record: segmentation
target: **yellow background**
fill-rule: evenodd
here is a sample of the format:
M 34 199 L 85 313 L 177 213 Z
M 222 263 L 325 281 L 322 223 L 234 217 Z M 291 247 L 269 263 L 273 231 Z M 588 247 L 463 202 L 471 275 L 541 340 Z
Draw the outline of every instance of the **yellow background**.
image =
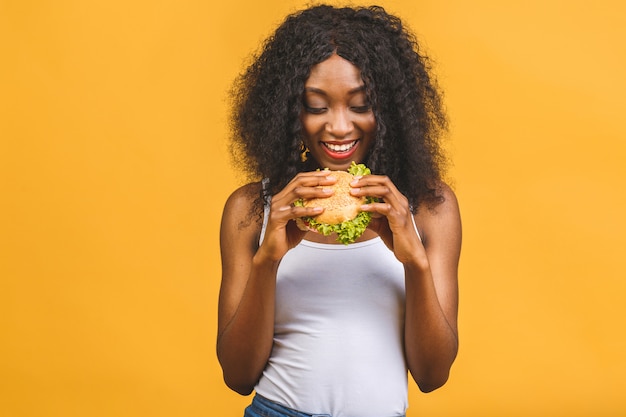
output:
M 219 274 L 218 230 L 222 204 L 242 178 L 233 178 L 226 151 L 225 91 L 249 54 L 283 17 L 306 2 L 281 0 L 215 2 L 195 0 L 131 1 L 1 0 L 0 15 L 0 416 L 240 416 L 249 399 L 229 391 L 223 384 L 214 351 Z M 452 125 L 448 143 L 454 165 L 449 173 L 462 205 L 464 240 L 461 268 L 460 352 L 447 386 L 425 396 L 411 384 L 409 416 L 625 416 L 626 356 L 625 185 L 626 8 L 621 1 L 461 1 L 391 0 L 378 2 L 406 19 L 437 63 L 436 69 L 445 92 Z

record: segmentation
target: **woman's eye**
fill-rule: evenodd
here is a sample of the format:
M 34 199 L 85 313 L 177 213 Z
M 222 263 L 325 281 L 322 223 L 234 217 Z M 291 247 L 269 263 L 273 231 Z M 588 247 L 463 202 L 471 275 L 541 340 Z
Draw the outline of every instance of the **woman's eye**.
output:
M 356 112 L 357 113 L 365 113 L 370 111 L 371 110 L 371 106 L 369 105 L 364 105 L 362 106 L 353 106 L 351 107 L 352 111 Z
M 305 106 L 305 110 L 309 113 L 314 114 L 321 114 L 327 109 L 324 107 L 317 107 Z

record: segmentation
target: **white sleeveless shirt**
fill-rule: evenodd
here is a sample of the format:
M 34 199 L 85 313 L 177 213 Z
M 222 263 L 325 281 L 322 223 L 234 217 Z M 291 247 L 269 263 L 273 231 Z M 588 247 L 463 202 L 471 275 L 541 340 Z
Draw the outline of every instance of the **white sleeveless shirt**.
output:
M 268 363 L 256 388 L 256 393 L 285 406 L 307 413 L 329 414 L 335 417 L 391 417 L 404 415 L 407 407 L 407 370 L 403 345 L 405 296 L 404 267 L 379 238 L 347 245 L 316 243 L 304 240 L 284 256 L 278 268 L 276 288 L 276 309 L 273 347 Z M 264 236 L 268 208 L 267 206 L 260 240 Z

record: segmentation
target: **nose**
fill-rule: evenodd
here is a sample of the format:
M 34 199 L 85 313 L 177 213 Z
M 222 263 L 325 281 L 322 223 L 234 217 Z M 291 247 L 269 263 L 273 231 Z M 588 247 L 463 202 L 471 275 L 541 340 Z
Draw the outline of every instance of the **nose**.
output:
M 340 138 L 348 136 L 352 131 L 354 127 L 353 122 L 350 118 L 348 112 L 344 109 L 336 109 L 329 113 L 329 119 L 326 124 L 326 131 L 332 135 L 332 136 Z

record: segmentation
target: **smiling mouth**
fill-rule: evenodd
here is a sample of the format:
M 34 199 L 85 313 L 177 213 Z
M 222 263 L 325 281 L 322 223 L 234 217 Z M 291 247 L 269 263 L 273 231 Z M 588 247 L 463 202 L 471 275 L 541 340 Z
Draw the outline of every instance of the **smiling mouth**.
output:
M 322 143 L 326 148 L 335 153 L 340 153 L 349 152 L 358 142 L 358 140 L 354 140 L 354 141 L 346 143 L 340 144 L 335 144 L 323 142 Z

